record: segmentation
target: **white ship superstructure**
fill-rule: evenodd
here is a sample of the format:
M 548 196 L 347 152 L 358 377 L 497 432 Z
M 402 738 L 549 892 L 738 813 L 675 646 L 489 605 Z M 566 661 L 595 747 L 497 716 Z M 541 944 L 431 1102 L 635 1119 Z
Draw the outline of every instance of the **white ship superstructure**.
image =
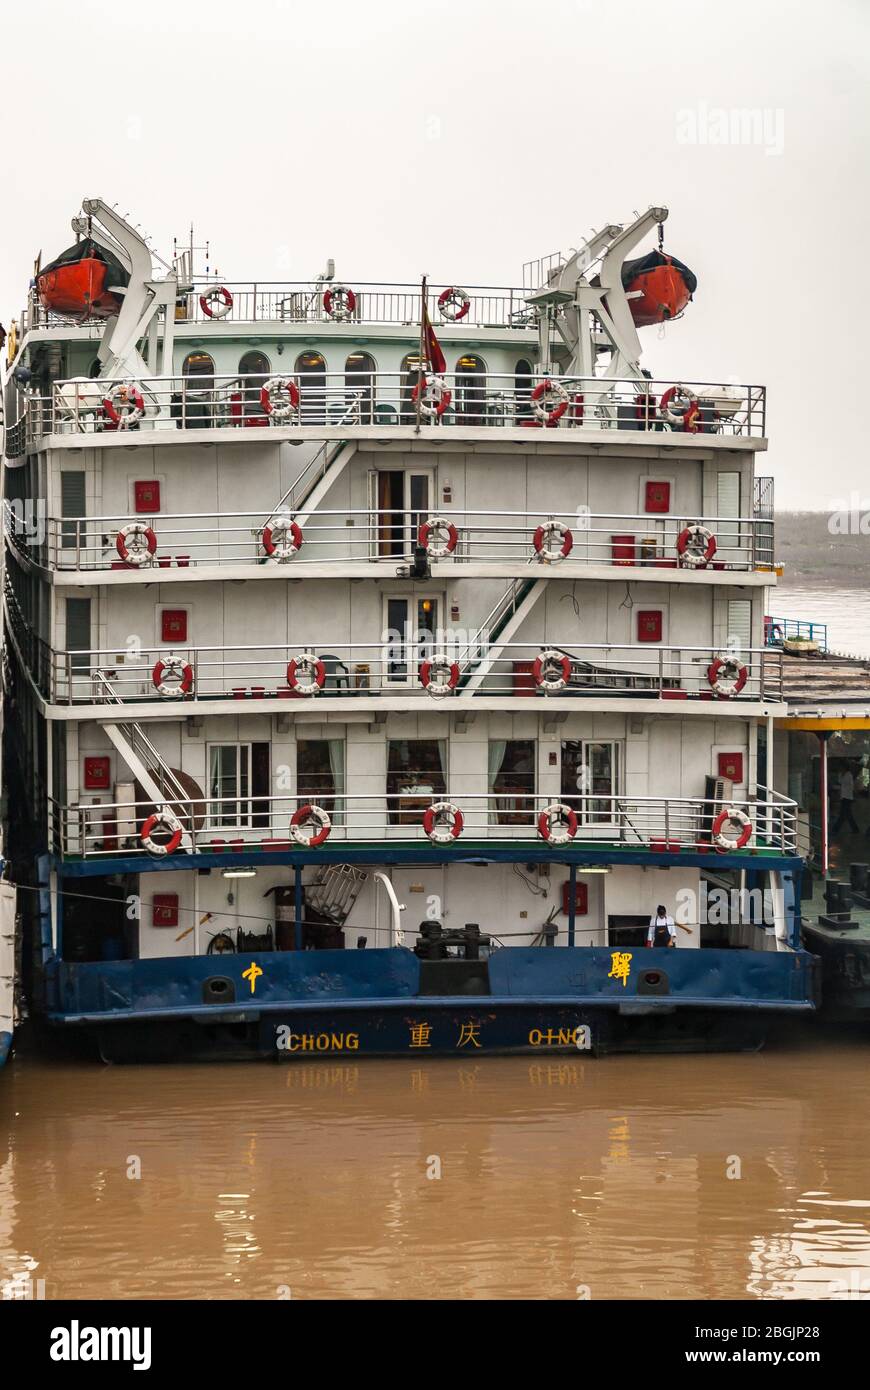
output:
M 766 442 L 763 386 L 653 380 L 641 370 L 640 342 L 621 277 L 625 258 L 668 214 L 655 208 L 625 229 L 611 225 L 571 257 L 532 269 L 525 288 L 426 287 L 425 304 L 446 363 L 440 371 L 421 325 L 421 286 L 196 283 L 187 257 L 157 268 L 140 236 L 101 202 L 89 201 L 76 230 L 113 251 L 130 276 L 114 315 L 78 324 L 30 299 L 7 378 L 6 621 L 14 661 L 22 776 L 41 843 L 40 879 L 52 908 L 39 927 L 46 961 L 184 961 L 235 946 L 240 952 L 297 946 L 391 948 L 475 923 L 497 946 L 588 946 L 614 952 L 642 944 L 657 903 L 676 919 L 679 950 L 743 946 L 776 953 L 793 949 L 798 833 L 795 805 L 772 788 L 765 764 L 772 718 L 782 713 L 780 653 L 764 646 L 765 595 L 774 571 L 771 481 L 755 469 Z M 738 908 L 710 926 L 705 909 L 711 887 L 766 890 L 762 915 Z

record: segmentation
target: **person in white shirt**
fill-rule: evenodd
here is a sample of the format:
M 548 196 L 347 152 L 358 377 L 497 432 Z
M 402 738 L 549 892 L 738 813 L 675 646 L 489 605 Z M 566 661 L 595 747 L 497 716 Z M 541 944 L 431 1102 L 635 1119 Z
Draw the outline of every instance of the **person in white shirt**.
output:
M 676 930 L 674 919 L 667 914 L 665 906 L 660 903 L 650 920 L 646 943 L 646 947 L 676 947 Z
M 851 768 L 848 764 L 840 776 L 839 783 L 840 806 L 838 817 L 832 828 L 832 833 L 837 833 L 842 827 L 846 821 L 852 833 L 859 834 L 859 827 L 855 821 L 853 809 L 854 799 L 854 777 Z

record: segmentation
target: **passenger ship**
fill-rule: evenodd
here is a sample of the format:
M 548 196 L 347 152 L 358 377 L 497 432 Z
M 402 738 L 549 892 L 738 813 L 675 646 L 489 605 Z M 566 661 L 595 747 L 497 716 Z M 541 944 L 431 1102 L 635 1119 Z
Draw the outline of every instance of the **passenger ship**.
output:
M 801 850 L 796 805 L 773 788 L 771 724 L 783 711 L 779 652 L 763 649 L 765 594 L 775 575 L 770 479 L 756 477 L 755 456 L 766 448 L 763 387 L 656 380 L 641 365 L 640 331 L 684 311 L 695 277 L 663 249 L 664 207 L 601 230 L 573 254 L 528 264 L 522 288 L 337 283 L 332 265 L 312 283 L 231 284 L 194 274 L 192 249 L 160 262 L 140 233 L 101 200 L 86 200 L 73 223 L 77 243 L 34 278 L 7 370 L 5 619 L 14 677 L 18 871 L 29 876 L 37 1006 L 51 1026 L 94 1038 L 104 1059 L 259 1056 L 293 1059 L 345 1052 L 396 1055 L 692 1050 L 760 1046 L 772 1019 L 815 1008 L 814 961 L 799 944 Z M 648 924 L 662 904 L 675 950 L 649 941 Z M 627 259 L 658 228 L 659 250 Z

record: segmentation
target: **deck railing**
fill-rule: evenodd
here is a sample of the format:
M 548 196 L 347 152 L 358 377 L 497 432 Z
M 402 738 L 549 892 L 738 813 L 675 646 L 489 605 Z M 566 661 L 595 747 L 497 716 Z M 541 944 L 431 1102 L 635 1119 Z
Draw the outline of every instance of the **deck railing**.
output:
M 715 839 L 717 832 L 735 840 L 746 832 L 746 822 L 716 823 L 723 808 L 742 811 L 750 828 L 743 849 L 795 854 L 797 804 L 760 788 L 757 799 L 740 798 L 721 805 L 699 797 L 648 797 L 563 795 L 547 797 L 517 787 L 483 794 L 440 792 L 434 786 L 420 783 L 379 795 L 348 795 L 332 791 L 316 798 L 286 795 L 167 800 L 158 806 L 151 801 L 97 801 L 68 805 L 50 802 L 52 840 L 56 851 L 66 857 L 115 857 L 135 853 L 165 855 L 168 848 L 181 869 L 188 853 L 304 850 L 306 840 L 324 830 L 324 821 L 303 814 L 303 807 L 319 806 L 329 824 L 322 842 L 372 841 L 375 860 L 378 841 L 432 839 L 424 819 L 429 808 L 449 806 L 434 813 L 435 832 L 461 852 L 464 841 L 542 841 L 541 816 L 555 805 L 567 807 L 576 819 L 570 844 L 656 852 L 678 856 L 682 851 L 711 853 L 727 847 Z M 559 859 L 561 827 L 570 824 L 563 815 L 554 814 L 553 859 Z M 453 834 L 457 809 L 461 817 L 458 833 Z
M 179 297 L 175 323 L 220 324 L 268 324 L 297 323 L 335 328 L 335 320 L 331 318 L 324 301 L 331 282 L 239 282 L 211 279 L 196 284 L 191 293 Z M 418 328 L 420 320 L 421 284 L 344 281 L 353 292 L 356 304 L 347 322 L 349 326 L 364 324 L 392 324 Z M 515 286 L 464 286 L 470 306 L 459 322 L 460 329 L 467 327 L 517 328 L 535 324 L 535 314 L 526 301 L 526 291 Z M 221 318 L 207 314 L 200 298 L 220 285 L 233 297 L 228 310 Z M 34 294 L 30 308 L 30 327 L 77 323 L 72 319 L 46 310 Z M 428 286 L 427 301 L 430 318 L 437 327 L 446 324 L 437 300 L 450 286 Z
M 411 696 L 423 703 L 467 696 L 584 700 L 606 698 L 756 702 L 782 699 L 782 655 L 769 649 L 720 651 L 707 647 L 549 641 L 533 643 L 500 642 L 481 631 L 443 630 L 429 634 L 393 632 L 377 643 L 329 644 L 328 652 L 317 642 L 267 645 L 144 645 L 135 640 L 124 647 L 86 651 L 54 651 L 33 633 L 14 601 L 7 596 L 6 608 L 12 639 L 39 690 L 50 703 L 64 705 L 130 705 L 171 702 L 189 708 L 190 701 L 281 699 L 306 701 Z
M 301 547 L 291 555 L 280 549 L 269 551 L 263 537 L 267 526 L 294 514 L 288 504 L 270 511 L 268 506 L 243 512 L 149 513 L 71 518 L 34 518 L 13 502 L 5 502 L 3 510 L 7 538 L 18 553 L 41 568 L 53 571 L 134 571 L 150 582 L 164 569 L 261 564 L 283 576 L 288 567 L 335 566 L 360 561 L 390 565 L 411 560 L 418 545 L 424 544 L 435 561 L 454 567 L 469 563 L 568 564 L 641 567 L 648 570 L 673 569 L 682 563 L 678 544 L 687 526 L 699 523 L 713 535 L 717 546 L 709 566 L 711 570 L 751 571 L 773 565 L 772 526 L 753 517 L 709 517 L 651 514 L 593 513 L 580 506 L 572 512 L 481 511 L 447 508 L 440 514 L 453 530 L 429 526 L 435 514 L 377 509 L 317 509 L 304 523 Z M 119 535 L 135 523 L 151 529 L 155 550 L 136 555 L 135 563 L 120 559 Z M 538 529 L 555 525 L 563 529 L 567 539 L 544 539 Z
M 145 378 L 125 383 L 83 379 L 55 382 L 49 395 L 30 394 L 26 403 L 27 443 L 34 445 L 51 434 L 123 435 L 129 444 L 153 432 L 221 428 L 279 428 L 291 435 L 304 427 L 316 434 L 326 428 L 415 426 L 418 410 L 413 397 L 416 375 L 380 371 L 368 373 L 294 373 L 280 378 L 294 387 L 291 393 L 276 391 L 262 403 L 263 378 L 208 375 Z M 442 381 L 451 398 L 440 415 L 423 413 L 422 422 L 428 428 L 552 428 L 589 431 L 673 432 L 687 437 L 680 418 L 670 420 L 661 413 L 660 400 L 674 382 L 644 382 L 647 394 L 639 395 L 639 380 L 565 376 L 547 378 L 559 388 L 542 404 L 532 396 L 541 382 L 507 373 L 445 373 Z M 765 389 L 759 386 L 683 382 L 697 398 L 698 411 L 692 415 L 689 436 L 763 436 L 765 428 Z M 104 404 L 108 391 L 125 385 L 127 398 L 114 397 L 112 410 Z M 551 419 L 541 420 L 535 407 L 546 408 Z

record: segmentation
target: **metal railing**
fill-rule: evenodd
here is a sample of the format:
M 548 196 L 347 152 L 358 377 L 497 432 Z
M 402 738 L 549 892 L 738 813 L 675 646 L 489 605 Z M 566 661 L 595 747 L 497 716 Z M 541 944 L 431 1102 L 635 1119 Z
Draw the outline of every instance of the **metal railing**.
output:
M 585 512 L 520 512 L 447 509 L 441 514 L 456 531 L 446 537 L 453 548 L 441 553 L 426 514 L 378 509 L 318 509 L 305 521 L 300 548 L 293 555 L 269 554 L 264 543 L 264 528 L 283 514 L 292 518 L 345 442 L 326 441 L 276 506 L 240 512 L 154 513 L 35 520 L 8 501 L 3 506 L 5 533 L 16 552 L 45 570 L 99 571 L 133 569 L 154 578 L 153 570 L 263 563 L 283 573 L 283 565 L 328 564 L 338 567 L 353 561 L 390 563 L 413 558 L 415 547 L 426 542 L 435 559 L 448 565 L 526 563 L 554 565 L 562 562 L 560 543 L 536 550 L 537 529 L 555 523 L 570 533 L 566 564 L 629 566 L 652 570 L 676 568 L 681 562 L 677 543 L 687 525 L 700 523 L 714 536 L 717 548 L 708 568 L 716 570 L 751 571 L 773 563 L 772 527 L 765 521 L 747 518 Z M 157 549 L 133 566 L 121 560 L 117 540 L 124 528 L 138 523 L 151 529 Z
M 123 431 L 131 438 L 162 430 L 202 430 L 220 427 L 297 429 L 304 428 L 416 425 L 417 409 L 413 397 L 416 375 L 380 371 L 368 373 L 295 373 L 282 377 L 299 391 L 298 403 L 270 413 L 261 402 L 262 378 L 209 375 L 140 378 L 134 385 L 142 397 L 141 414 L 127 400 L 115 421 L 104 403 L 104 393 L 122 383 L 83 379 L 54 382 L 50 395 L 28 395 L 26 414 L 27 441 L 34 445 L 51 434 L 99 434 Z M 559 414 L 546 422 L 536 415 L 532 393 L 541 382 L 507 373 L 446 373 L 442 379 L 451 399 L 441 415 L 423 414 L 426 427 L 554 428 L 593 431 L 685 432 L 662 416 L 658 403 L 673 382 L 644 382 L 649 395 L 640 395 L 636 378 L 550 377 L 566 394 L 548 402 L 547 410 Z M 765 429 L 765 389 L 759 386 L 684 382 L 699 400 L 692 435 L 763 436 Z
M 195 283 L 193 291 L 178 298 L 175 323 L 216 323 L 261 324 L 296 323 L 335 326 L 323 300 L 333 286 L 328 282 L 223 281 L 215 278 Z M 348 324 L 393 324 L 417 327 L 420 321 L 421 285 L 414 284 L 342 281 L 354 292 L 355 305 Z M 466 285 L 470 308 L 459 322 L 460 327 L 521 328 L 536 323 L 535 313 L 526 302 L 526 291 L 516 287 Z M 222 319 L 209 315 L 201 305 L 201 296 L 221 285 L 232 295 L 232 303 Z M 76 320 L 45 309 L 33 294 L 30 309 L 30 327 L 76 324 Z M 436 325 L 446 324 L 437 300 L 451 286 L 438 285 L 426 287 L 429 316 Z
M 805 620 L 766 615 L 764 619 L 765 639 L 769 647 L 782 648 L 783 642 L 796 640 L 817 643 L 821 652 L 826 652 L 828 648 L 828 635 L 827 624 Z
M 460 833 L 449 841 L 461 851 L 464 841 L 487 840 L 541 841 L 540 816 L 556 803 L 569 807 L 577 819 L 573 844 L 605 845 L 671 854 L 715 851 L 716 818 L 726 805 L 743 812 L 751 827 L 744 849 L 796 853 L 797 804 L 760 788 L 756 799 L 741 798 L 720 805 L 700 797 L 630 797 L 615 795 L 571 795 L 547 797 L 521 789 L 478 794 L 439 792 L 432 786 L 419 784 L 384 794 L 353 795 L 331 792 L 314 805 L 328 803 L 328 841 L 371 841 L 375 860 L 378 841 L 428 838 L 424 818 L 428 809 L 445 801 L 462 813 Z M 284 794 L 272 796 L 190 797 L 156 804 L 152 801 L 97 801 L 67 805 L 50 801 L 51 835 L 55 850 L 66 857 L 105 857 L 151 852 L 143 844 L 143 834 L 150 834 L 159 854 L 177 827 L 180 832 L 174 854 L 182 868 L 187 853 L 271 851 L 301 847 L 290 824 L 301 808 L 312 804 L 312 798 Z M 300 817 L 300 834 L 307 838 L 322 827 Z M 149 825 L 149 818 L 163 810 L 166 820 Z M 558 861 L 560 844 L 553 843 L 553 857 Z

